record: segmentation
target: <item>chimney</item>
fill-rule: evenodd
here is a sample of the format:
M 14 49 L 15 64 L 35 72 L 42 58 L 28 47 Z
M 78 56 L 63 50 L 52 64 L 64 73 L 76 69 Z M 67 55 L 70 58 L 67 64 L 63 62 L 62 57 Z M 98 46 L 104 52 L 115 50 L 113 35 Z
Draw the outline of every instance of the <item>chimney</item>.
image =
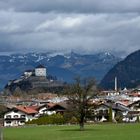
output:
M 115 77 L 115 91 L 117 91 L 117 77 Z

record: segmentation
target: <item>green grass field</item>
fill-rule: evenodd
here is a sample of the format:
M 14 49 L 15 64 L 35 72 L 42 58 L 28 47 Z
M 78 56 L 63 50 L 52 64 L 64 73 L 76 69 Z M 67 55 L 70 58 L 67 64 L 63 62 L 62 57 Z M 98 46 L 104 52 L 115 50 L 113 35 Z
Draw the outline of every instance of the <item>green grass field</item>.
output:
M 105 124 L 101 125 L 95 125 L 85 126 L 85 131 L 79 131 L 79 127 L 77 126 L 39 126 L 35 127 L 17 128 L 6 128 L 3 130 L 4 134 L 4 140 L 140 140 L 140 124 Z

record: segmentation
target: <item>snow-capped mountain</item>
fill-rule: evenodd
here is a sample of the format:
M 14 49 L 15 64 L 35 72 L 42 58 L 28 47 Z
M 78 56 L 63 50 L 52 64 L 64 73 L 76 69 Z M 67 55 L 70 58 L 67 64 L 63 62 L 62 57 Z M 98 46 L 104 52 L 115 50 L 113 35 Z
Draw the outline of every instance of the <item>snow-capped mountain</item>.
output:
M 0 88 L 2 89 L 5 85 L 10 79 L 12 80 L 19 77 L 25 70 L 32 69 L 38 65 L 38 64 L 42 64 L 46 66 L 48 74 L 54 75 L 55 76 L 60 80 L 66 81 L 67 82 L 71 82 L 74 78 L 76 75 L 80 75 L 82 77 L 95 77 L 99 82 L 108 71 L 111 68 L 119 61 L 121 60 L 120 58 L 115 56 L 110 53 L 107 52 L 103 53 L 99 53 L 91 55 L 83 55 L 72 52 L 71 53 L 63 55 L 62 54 L 42 53 L 36 53 L 18 54 L 14 54 L 6 56 L 7 55 L 0 55 Z

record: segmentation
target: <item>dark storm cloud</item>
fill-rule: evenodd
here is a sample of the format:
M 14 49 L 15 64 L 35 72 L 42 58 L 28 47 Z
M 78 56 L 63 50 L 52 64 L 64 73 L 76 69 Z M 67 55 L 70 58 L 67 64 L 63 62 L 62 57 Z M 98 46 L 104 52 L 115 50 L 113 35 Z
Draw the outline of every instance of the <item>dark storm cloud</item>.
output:
M 99 51 L 107 51 L 124 52 L 127 54 L 140 48 L 140 43 L 139 39 L 140 33 L 140 16 L 139 12 L 140 6 L 140 0 L 134 0 L 133 1 L 127 0 L 86 0 L 29 0 L 26 2 L 22 0 L 0 0 L 0 51 L 5 52 L 11 51 L 15 52 L 18 51 L 51 51 L 66 52 L 72 50 L 87 53 L 93 53 Z
M 138 0 L 30 0 L 26 1 L 22 0 L 1 0 L 0 3 L 0 8 L 3 9 L 14 9 L 17 11 L 29 11 L 46 12 L 50 11 L 69 12 L 78 12 L 83 13 L 88 12 L 111 12 L 136 12 L 140 11 L 140 1 Z

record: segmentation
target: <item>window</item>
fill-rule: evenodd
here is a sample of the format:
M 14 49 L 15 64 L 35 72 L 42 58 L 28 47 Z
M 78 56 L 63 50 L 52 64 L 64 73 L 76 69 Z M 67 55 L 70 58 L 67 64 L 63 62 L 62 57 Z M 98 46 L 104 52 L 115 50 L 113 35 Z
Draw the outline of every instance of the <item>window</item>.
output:
M 14 118 L 18 118 L 18 115 L 14 115 Z
M 25 118 L 25 115 L 21 115 L 21 118 Z
M 11 118 L 11 115 L 7 115 L 6 118 Z
M 11 121 L 6 121 L 7 124 L 11 124 Z
M 20 121 L 20 123 L 25 123 L 25 121 Z

